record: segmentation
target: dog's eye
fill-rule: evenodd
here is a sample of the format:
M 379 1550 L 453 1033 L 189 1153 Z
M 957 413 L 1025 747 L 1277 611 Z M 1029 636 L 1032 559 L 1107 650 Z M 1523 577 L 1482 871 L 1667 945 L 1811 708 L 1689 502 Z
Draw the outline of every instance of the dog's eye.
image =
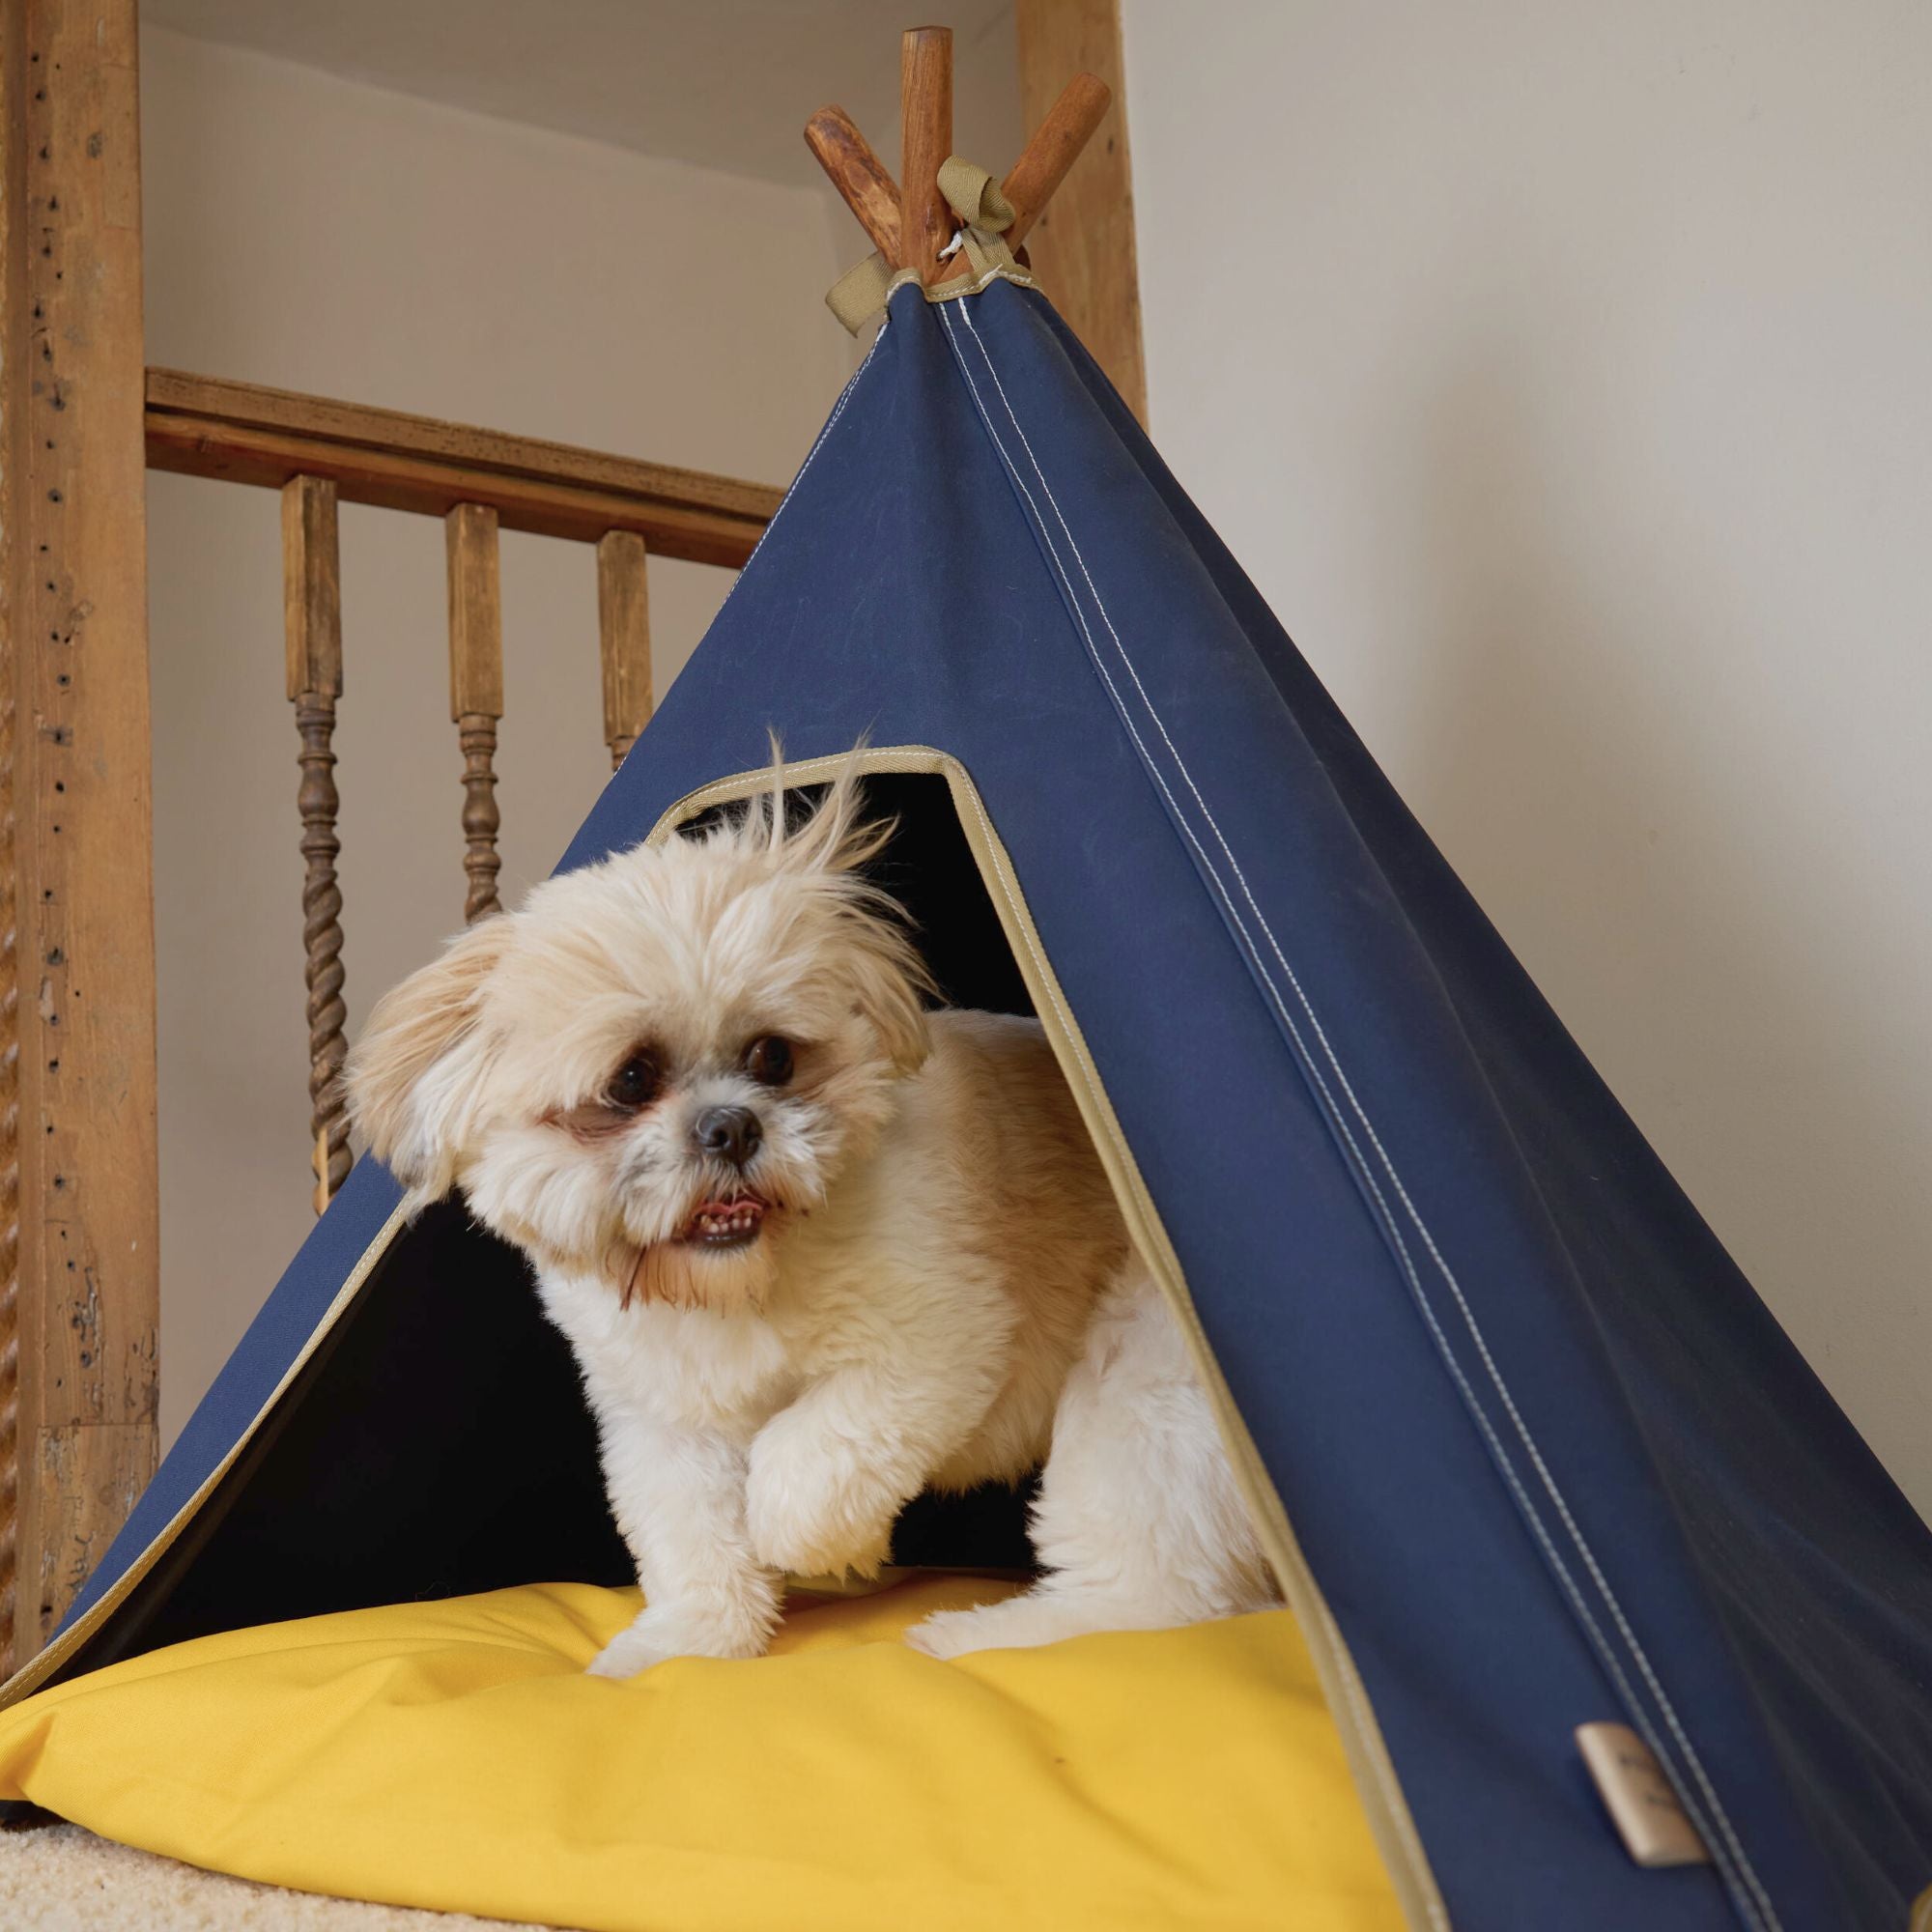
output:
M 656 1096 L 660 1084 L 660 1071 L 651 1055 L 641 1053 L 631 1056 L 613 1074 L 605 1091 L 604 1097 L 609 1104 L 623 1111 L 636 1111 L 645 1106 Z
M 761 1084 L 777 1088 L 788 1082 L 794 1070 L 794 1052 L 791 1043 L 778 1036 L 766 1036 L 753 1040 L 746 1050 L 744 1064 L 746 1071 Z

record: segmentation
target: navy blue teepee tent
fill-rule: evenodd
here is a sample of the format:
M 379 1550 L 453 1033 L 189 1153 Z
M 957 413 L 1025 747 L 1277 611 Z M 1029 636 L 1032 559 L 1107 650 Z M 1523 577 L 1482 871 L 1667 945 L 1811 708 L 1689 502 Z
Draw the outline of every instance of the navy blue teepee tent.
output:
M 1192 1304 L 1238 1413 L 1274 1555 L 1316 1650 L 1386 1859 L 1417 1924 L 1592 1932 L 1898 1930 L 1932 1871 L 1932 1539 L 1788 1343 L 1423 833 L 1092 362 L 1037 294 L 996 277 L 981 293 L 930 304 L 906 286 L 716 624 L 564 859 L 577 866 L 700 811 L 763 763 L 771 726 L 807 780 L 860 739 L 901 830 L 890 863 L 953 998 L 1039 1010 L 1175 1292 Z M 567 1356 L 540 1323 L 517 1261 L 447 1208 L 400 1226 L 391 1179 L 365 1160 L 294 1262 L 23 1689 L 218 1626 L 552 1576 L 623 1577 Z M 1630 1723 L 1660 1759 L 1713 1862 L 1641 1870 L 1622 1848 L 1575 1750 L 1574 1727 L 1600 1719 Z M 904 1532 L 952 1561 L 1009 1530 L 935 1512 Z

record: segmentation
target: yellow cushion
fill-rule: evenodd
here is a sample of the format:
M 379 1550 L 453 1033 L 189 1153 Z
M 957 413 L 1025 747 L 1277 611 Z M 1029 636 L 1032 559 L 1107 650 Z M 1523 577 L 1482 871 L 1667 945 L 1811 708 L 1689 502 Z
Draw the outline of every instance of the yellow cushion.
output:
M 105 1835 L 206 1866 L 308 1890 L 621 1932 L 1011 1932 L 1154 1926 L 1395 1932 L 1401 1922 L 1297 1629 L 1285 1611 L 1166 1633 L 1109 1634 L 938 1663 L 894 1641 L 918 1617 L 1003 1595 L 1007 1585 L 927 1576 L 864 1599 L 795 1601 L 769 1658 L 753 1662 L 673 1661 L 621 1685 L 582 1675 L 583 1665 L 639 1608 L 638 1593 L 556 1584 L 330 1615 L 204 1638 L 134 1659 L 42 1692 L 0 1716 L 0 1797 L 26 1798 Z

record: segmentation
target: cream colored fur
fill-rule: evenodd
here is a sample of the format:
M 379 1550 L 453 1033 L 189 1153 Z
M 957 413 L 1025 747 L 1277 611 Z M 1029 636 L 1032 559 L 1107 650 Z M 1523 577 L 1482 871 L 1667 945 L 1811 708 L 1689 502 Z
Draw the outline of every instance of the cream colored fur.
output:
M 1106 1179 L 1037 1022 L 980 1012 L 922 1010 L 923 973 L 899 923 L 859 870 L 886 835 L 859 819 L 856 787 L 842 781 L 805 828 L 787 831 L 779 795 L 704 835 L 631 851 L 537 888 L 523 908 L 474 928 L 381 1004 L 351 1063 L 349 1091 L 358 1127 L 421 1203 L 460 1185 L 480 1220 L 529 1254 L 547 1313 L 573 1345 L 598 1425 L 611 1507 L 636 1560 L 648 1606 L 592 1666 L 624 1677 L 672 1655 L 751 1656 L 762 1651 L 778 1615 L 784 1575 L 876 1571 L 899 1507 L 923 1489 L 1015 1480 L 1046 1462 L 1032 1530 L 1046 1577 L 1025 1597 L 924 1623 L 907 1640 L 935 1655 L 1224 1615 L 1273 1601 L 1272 1586 L 1177 1327 L 1126 1238 Z M 717 1107 L 754 1112 L 763 1141 L 740 1171 L 697 1144 L 698 1119 Z M 760 1202 L 754 1237 L 725 1249 L 694 1237 L 701 1204 Z M 753 1076 L 751 1043 L 772 1037 L 791 1044 L 791 1077 L 775 1086 Z M 640 1060 L 661 1083 L 647 1106 L 618 1107 L 614 1070 Z

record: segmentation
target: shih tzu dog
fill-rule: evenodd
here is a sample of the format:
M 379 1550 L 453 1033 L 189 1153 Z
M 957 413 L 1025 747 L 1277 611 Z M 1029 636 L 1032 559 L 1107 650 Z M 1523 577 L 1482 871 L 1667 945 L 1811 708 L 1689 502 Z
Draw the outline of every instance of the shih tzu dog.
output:
M 1042 1579 L 1004 1604 L 928 1618 L 907 1639 L 931 1656 L 1225 1616 L 1279 1600 L 1176 1321 L 1129 1243 L 1106 1178 L 1037 1022 L 924 1006 L 929 981 L 896 907 L 865 874 L 890 829 L 865 819 L 849 774 L 802 826 L 787 826 L 780 768 L 769 796 L 699 833 L 631 850 L 537 887 L 521 909 L 473 927 L 382 1001 L 349 1065 L 350 1103 L 362 1135 L 420 1206 L 460 1186 L 477 1218 L 530 1258 L 546 1312 L 572 1344 L 597 1421 L 610 1505 L 637 1564 L 647 1605 L 591 1667 L 623 1678 L 675 1655 L 743 1658 L 761 1653 L 779 1617 L 785 1576 L 877 1572 L 899 1508 L 922 1490 L 1018 1481 L 1045 1462 L 1031 1529 Z

